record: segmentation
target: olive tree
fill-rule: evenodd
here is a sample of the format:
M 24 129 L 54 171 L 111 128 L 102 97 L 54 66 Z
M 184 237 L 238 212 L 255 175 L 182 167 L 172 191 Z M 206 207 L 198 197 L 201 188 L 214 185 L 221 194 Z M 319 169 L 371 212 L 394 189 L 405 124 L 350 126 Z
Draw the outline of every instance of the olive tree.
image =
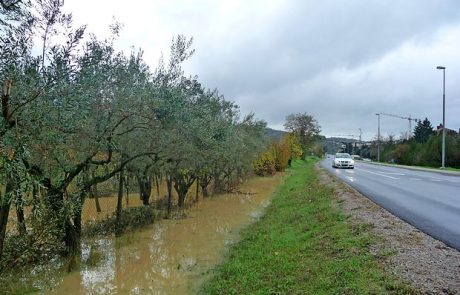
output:
M 2 168 L 0 172 L 2 181 L 6 189 L 1 197 L 0 212 L 0 257 L 2 252 L 6 226 L 10 207 L 12 202 L 16 202 L 20 227 L 19 232 L 24 235 L 26 231 L 22 209 L 25 191 L 35 181 L 40 169 L 30 164 L 30 147 L 35 130 L 43 122 L 42 111 L 35 107 L 36 103 L 45 99 L 45 94 L 53 90 L 60 81 L 70 75 L 75 61 L 73 54 L 84 32 L 84 27 L 73 29 L 71 25 L 71 16 L 61 14 L 62 1 L 47 0 L 49 1 L 38 1 L 32 5 L 24 5 L 31 3 L 19 1 L 2 1 L 1 33 L 1 53 L 0 58 L 1 78 L 3 84 L 2 101 L 2 115 L 0 121 L 0 147 L 2 151 L 1 158 Z M 42 48 L 42 55 L 32 55 L 33 44 L 32 40 L 36 33 L 40 35 L 43 41 Z M 67 40 L 59 46 L 51 42 L 50 38 L 64 32 Z

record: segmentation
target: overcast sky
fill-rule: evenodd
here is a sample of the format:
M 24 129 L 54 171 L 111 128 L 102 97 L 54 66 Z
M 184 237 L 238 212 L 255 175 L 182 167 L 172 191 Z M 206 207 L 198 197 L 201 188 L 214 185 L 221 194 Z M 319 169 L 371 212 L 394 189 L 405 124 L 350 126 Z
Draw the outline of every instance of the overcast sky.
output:
M 383 112 L 422 119 L 428 117 L 434 127 L 442 121 L 442 71 L 435 69 L 438 64 L 446 67 L 446 126 L 456 130 L 460 129 L 460 0 L 322 0 L 260 1 L 226 0 L 147 0 L 143 1 L 99 0 L 66 0 L 65 9 L 73 13 L 76 24 L 88 24 L 88 31 L 102 37 L 108 32 L 108 27 L 114 17 L 124 25 L 116 46 L 129 53 L 131 46 L 143 48 L 145 58 L 152 68 L 156 67 L 161 52 L 167 54 L 173 36 L 183 34 L 194 38 L 195 55 L 185 64 L 186 74 L 197 75 L 205 87 L 218 89 L 228 100 L 235 101 L 241 108 L 242 113 L 254 112 L 258 118 L 266 120 L 270 128 L 282 129 L 287 114 L 306 112 L 314 116 L 322 127 L 322 134 L 327 136 L 346 135 L 359 135 L 359 127 L 363 132 L 363 139 L 370 139 L 377 134 L 377 113 Z M 399 136 L 408 130 L 408 120 L 381 116 L 381 133 Z

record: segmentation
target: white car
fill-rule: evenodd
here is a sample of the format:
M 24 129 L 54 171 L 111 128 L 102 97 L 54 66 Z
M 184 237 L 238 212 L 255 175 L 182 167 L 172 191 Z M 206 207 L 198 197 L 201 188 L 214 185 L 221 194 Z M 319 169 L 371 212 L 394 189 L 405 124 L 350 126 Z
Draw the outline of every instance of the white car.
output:
M 354 169 L 354 161 L 351 156 L 347 153 L 337 153 L 334 157 L 333 161 L 332 162 L 332 167 L 335 168 L 347 168 Z

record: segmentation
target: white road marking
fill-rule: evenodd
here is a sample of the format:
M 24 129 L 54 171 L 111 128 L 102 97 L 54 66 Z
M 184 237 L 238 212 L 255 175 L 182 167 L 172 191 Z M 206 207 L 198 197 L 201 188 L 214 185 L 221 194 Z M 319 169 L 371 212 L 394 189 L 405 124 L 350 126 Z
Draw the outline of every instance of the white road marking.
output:
M 419 178 L 410 178 L 410 180 L 418 181 L 422 180 Z
M 429 180 L 437 182 L 441 182 L 444 180 L 432 178 Z
M 397 175 L 404 176 L 405 174 L 404 173 L 394 172 L 386 172 L 380 171 L 381 173 L 386 174 L 393 175 Z
M 360 169 L 354 168 L 360 171 L 362 171 L 377 175 L 385 177 L 392 179 L 400 179 L 395 177 L 394 177 L 379 173 L 378 173 L 371 171 L 359 168 Z

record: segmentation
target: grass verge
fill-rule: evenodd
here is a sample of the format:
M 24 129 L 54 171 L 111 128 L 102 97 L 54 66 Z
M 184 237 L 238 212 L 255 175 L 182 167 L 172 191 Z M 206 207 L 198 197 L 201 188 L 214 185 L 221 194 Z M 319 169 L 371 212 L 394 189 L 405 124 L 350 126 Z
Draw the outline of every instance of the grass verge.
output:
M 214 277 L 202 288 L 202 293 L 209 294 L 418 294 L 415 290 L 384 273 L 382 268 L 368 250 L 370 245 L 376 241 L 365 227 L 355 231 L 347 222 L 344 214 L 333 201 L 333 189 L 320 185 L 314 166 L 316 160 L 310 159 L 305 162 L 297 161 L 289 171 L 290 175 L 275 195 L 263 218 L 257 223 L 243 231 L 241 241 L 230 250 L 227 260 L 215 270 Z

